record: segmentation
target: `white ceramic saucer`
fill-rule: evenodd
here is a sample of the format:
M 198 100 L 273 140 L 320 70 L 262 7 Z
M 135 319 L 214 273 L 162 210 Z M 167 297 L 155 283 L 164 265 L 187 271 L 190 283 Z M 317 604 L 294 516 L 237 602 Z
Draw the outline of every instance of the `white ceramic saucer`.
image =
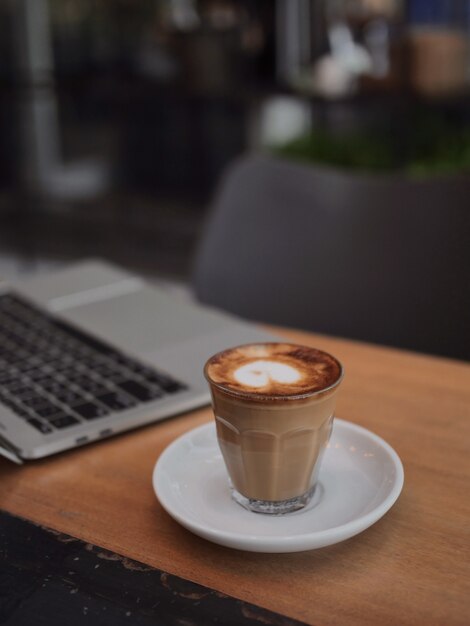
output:
M 335 418 L 333 432 L 322 462 L 317 490 L 311 502 L 305 509 L 282 516 L 271 516 L 249 512 L 232 500 L 226 471 L 216 438 L 214 423 L 206 424 L 186 433 L 169 445 L 159 458 L 153 473 L 154 490 L 163 507 L 175 520 L 194 533 L 213 542 L 233 548 L 257 552 L 294 552 L 324 547 L 347 539 L 363 531 L 382 517 L 396 501 L 402 489 L 404 477 L 402 464 L 396 452 L 381 438 L 358 425 Z

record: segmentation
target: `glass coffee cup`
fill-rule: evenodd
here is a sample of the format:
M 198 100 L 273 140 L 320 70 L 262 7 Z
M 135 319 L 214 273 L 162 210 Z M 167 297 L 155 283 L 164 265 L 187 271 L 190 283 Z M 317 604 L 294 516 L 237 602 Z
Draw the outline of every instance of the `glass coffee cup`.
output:
M 343 377 L 343 368 L 339 361 L 330 354 L 310 347 L 287 343 L 263 343 L 240 346 L 223 351 L 211 357 L 206 364 L 204 372 L 210 387 L 216 424 L 218 441 L 230 479 L 233 499 L 249 510 L 259 513 L 279 515 L 303 508 L 310 502 L 316 488 L 321 459 L 331 434 L 337 393 Z

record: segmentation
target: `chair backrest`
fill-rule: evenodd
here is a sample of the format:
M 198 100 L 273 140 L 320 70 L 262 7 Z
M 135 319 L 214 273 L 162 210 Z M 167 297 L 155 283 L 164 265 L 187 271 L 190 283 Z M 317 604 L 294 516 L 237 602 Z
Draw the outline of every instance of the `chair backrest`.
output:
M 460 358 L 470 358 L 470 179 L 447 179 L 409 180 L 402 177 L 351 174 L 264 157 L 246 157 L 230 168 L 223 179 L 195 260 L 194 285 L 196 295 L 201 301 L 251 319 Z

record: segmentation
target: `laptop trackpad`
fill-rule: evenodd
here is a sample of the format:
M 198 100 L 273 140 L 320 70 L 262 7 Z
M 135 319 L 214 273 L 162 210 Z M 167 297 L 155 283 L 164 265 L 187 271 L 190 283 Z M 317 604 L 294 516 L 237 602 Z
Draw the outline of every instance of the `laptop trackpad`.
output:
M 162 349 L 169 345 L 189 340 L 197 335 L 209 333 L 222 328 L 229 323 L 230 317 L 187 302 L 182 303 L 172 295 L 145 287 L 137 291 L 81 305 L 72 306 L 59 312 L 67 320 L 125 350 L 143 354 Z

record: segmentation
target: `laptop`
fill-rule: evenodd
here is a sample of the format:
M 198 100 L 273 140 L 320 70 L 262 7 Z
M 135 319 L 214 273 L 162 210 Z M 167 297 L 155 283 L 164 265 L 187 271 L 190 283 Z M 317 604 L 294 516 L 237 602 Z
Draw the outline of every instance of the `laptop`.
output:
M 56 272 L 0 287 L 0 454 L 18 463 L 43 457 L 92 442 L 208 404 L 210 397 L 202 366 L 212 354 L 227 347 L 250 342 L 276 340 L 272 336 L 253 325 L 227 314 L 182 300 L 169 292 L 149 285 L 140 277 L 101 261 L 88 261 L 73 265 Z

